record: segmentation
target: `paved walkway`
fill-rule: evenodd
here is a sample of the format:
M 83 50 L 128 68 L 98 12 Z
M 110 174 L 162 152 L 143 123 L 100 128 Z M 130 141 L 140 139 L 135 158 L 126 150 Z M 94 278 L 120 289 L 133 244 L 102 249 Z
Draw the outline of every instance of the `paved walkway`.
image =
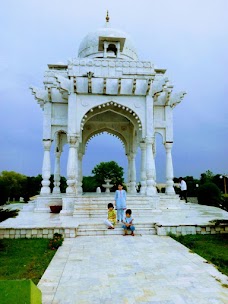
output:
M 63 245 L 57 252 L 38 285 L 43 294 L 43 304 L 94 304 L 98 303 L 117 304 L 149 303 L 160 304 L 220 304 L 228 303 L 228 288 L 222 287 L 222 284 L 228 284 L 228 278 L 219 272 L 202 258 L 195 254 L 189 252 L 189 250 L 169 237 L 153 236 L 134 236 L 92 237 L 84 236 L 65 240 Z

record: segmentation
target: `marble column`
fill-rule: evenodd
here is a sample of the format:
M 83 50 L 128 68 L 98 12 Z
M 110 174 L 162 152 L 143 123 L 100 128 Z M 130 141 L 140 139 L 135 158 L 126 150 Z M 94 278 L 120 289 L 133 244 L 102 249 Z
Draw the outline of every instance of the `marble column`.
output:
M 54 184 L 53 193 L 60 193 L 60 160 L 61 152 L 56 152 L 55 155 L 55 160 L 54 177 Z
M 66 193 L 69 194 L 76 194 L 76 188 L 77 176 L 78 162 L 77 137 L 75 136 L 68 136 L 69 150 L 67 166 L 67 186 Z
M 166 194 L 175 194 L 173 178 L 174 177 L 173 172 L 173 167 L 172 156 L 171 151 L 173 143 L 171 142 L 167 142 L 165 143 L 166 155 Z
M 130 156 L 130 164 L 131 176 L 130 189 L 130 193 L 134 193 L 138 192 L 136 190 L 136 171 L 135 158 L 136 154 L 135 153 L 131 153 Z
M 146 177 L 146 144 L 144 143 L 140 143 L 141 153 L 141 182 L 140 182 L 141 184 L 140 193 L 144 195 L 146 194 L 146 183 L 147 185 Z
M 83 192 L 82 185 L 82 181 L 83 177 L 82 172 L 82 164 L 83 154 L 84 153 L 80 152 L 78 154 L 78 193 L 82 193 Z
M 152 145 L 152 149 L 154 160 L 155 163 L 156 153 L 156 141 L 155 143 L 156 139 L 154 137 L 154 141 Z M 156 179 L 157 174 L 156 169 L 156 164 L 155 167 L 154 178 L 155 184 L 157 181 L 157 177 Z
M 157 194 L 156 184 L 154 179 L 155 175 L 155 165 L 152 148 L 153 140 L 153 138 L 146 138 L 146 167 L 147 185 L 146 193 L 148 196 L 152 196 Z
M 127 168 L 128 172 L 128 178 L 127 187 L 128 191 L 130 191 L 130 187 L 131 177 L 131 163 L 130 154 L 127 154 L 128 164 L 128 170 Z
M 50 194 L 50 183 L 51 169 L 50 154 L 50 150 L 52 141 L 49 139 L 45 139 L 43 140 L 44 152 L 43 160 L 42 173 L 42 183 L 41 194 Z

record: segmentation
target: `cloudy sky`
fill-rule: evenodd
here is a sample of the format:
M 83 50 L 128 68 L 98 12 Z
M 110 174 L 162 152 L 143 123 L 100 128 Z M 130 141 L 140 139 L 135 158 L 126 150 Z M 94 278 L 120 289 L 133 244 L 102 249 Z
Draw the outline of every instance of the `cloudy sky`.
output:
M 174 110 L 174 145 L 173 150 L 174 176 L 192 175 L 197 178 L 208 169 L 215 173 L 228 173 L 227 153 L 228 149 L 228 79 L 227 75 L 228 61 L 228 24 L 227 20 L 228 0 L 162 0 L 158 1 L 152 0 L 113 0 L 106 1 L 94 0 L 60 0 L 7 0 L 0 3 L 0 122 L 1 127 L 0 146 L 0 170 L 12 170 L 30 176 L 41 173 L 43 153 L 42 140 L 42 111 L 29 90 L 30 85 L 43 87 L 43 76 L 48 64 L 62 62 L 77 56 L 77 52 L 80 42 L 87 33 L 104 25 L 106 10 L 109 10 L 111 25 L 129 33 L 135 43 L 140 59 L 152 61 L 157 67 L 167 69 L 166 74 L 173 83 L 177 91 L 186 90 L 187 94 L 182 102 Z M 83 175 L 90 175 L 93 167 L 100 162 L 114 160 L 126 170 L 127 162 L 122 145 L 117 139 L 107 135 L 101 135 L 90 141 L 83 163 Z M 159 137 L 156 142 L 158 147 L 156 160 L 158 181 L 164 181 L 165 173 L 165 152 Z M 65 148 L 62 161 L 62 175 L 66 174 L 66 166 L 67 152 Z M 137 159 L 137 169 L 139 172 L 139 153 Z

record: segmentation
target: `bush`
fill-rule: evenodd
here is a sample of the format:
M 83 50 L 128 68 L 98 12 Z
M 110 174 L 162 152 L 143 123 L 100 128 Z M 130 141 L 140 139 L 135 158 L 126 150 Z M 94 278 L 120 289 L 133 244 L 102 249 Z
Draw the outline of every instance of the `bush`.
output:
M 221 192 L 220 189 L 213 183 L 209 182 L 200 186 L 198 190 L 198 203 L 201 204 L 205 205 L 212 206 L 220 207 L 222 200 L 221 196 Z
M 49 249 L 54 250 L 59 248 L 62 244 L 64 239 L 62 235 L 62 234 L 55 233 L 53 237 L 54 238 L 50 240 L 48 245 Z
M 1 222 L 9 218 L 12 218 L 17 216 L 19 211 L 20 210 L 14 210 L 4 209 L 0 209 L 0 222 Z

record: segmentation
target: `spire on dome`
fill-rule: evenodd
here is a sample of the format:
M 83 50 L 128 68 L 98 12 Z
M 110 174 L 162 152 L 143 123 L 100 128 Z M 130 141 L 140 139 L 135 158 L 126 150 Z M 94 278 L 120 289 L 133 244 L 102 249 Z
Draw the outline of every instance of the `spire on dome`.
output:
M 110 18 L 109 19 L 108 11 L 107 9 L 106 22 L 107 23 L 108 23 Z

